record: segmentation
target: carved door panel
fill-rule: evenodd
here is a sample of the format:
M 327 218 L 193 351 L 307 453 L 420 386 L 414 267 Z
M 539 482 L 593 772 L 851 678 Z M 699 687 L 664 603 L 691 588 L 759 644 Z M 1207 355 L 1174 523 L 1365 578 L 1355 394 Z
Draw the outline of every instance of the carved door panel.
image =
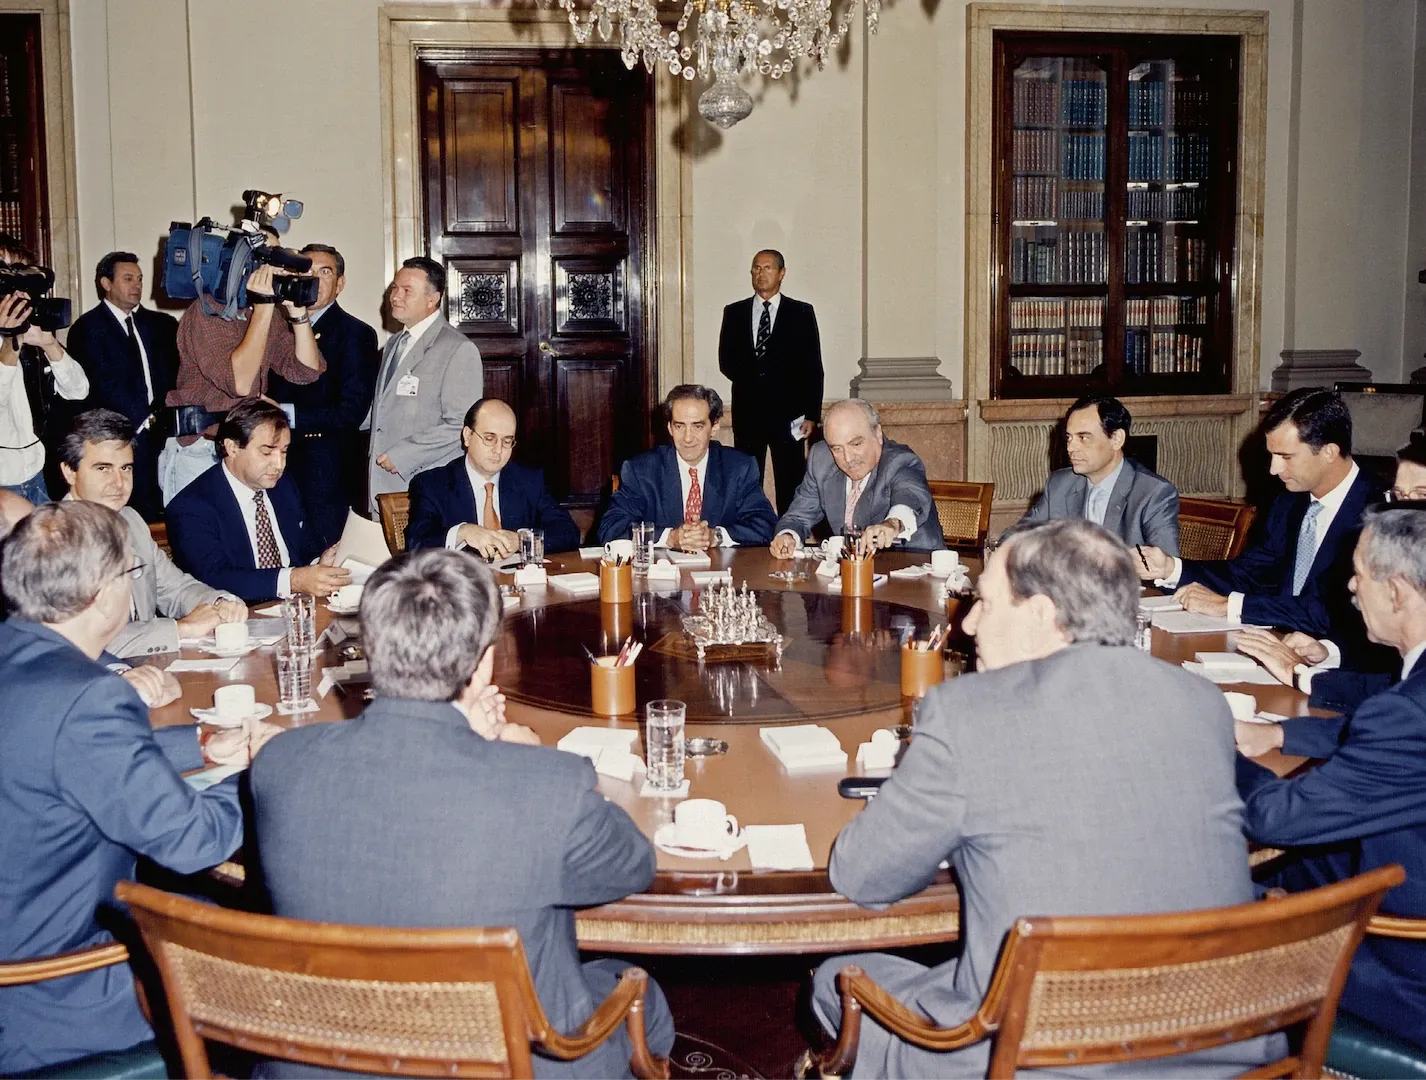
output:
M 448 269 L 447 318 L 479 347 L 484 363 L 485 393 L 510 402 L 520 419 L 518 459 L 545 468 L 551 490 L 570 508 L 593 508 L 623 458 L 649 445 L 652 381 L 645 343 L 646 191 L 650 191 L 647 148 L 649 89 L 644 73 L 629 73 L 611 50 L 572 52 L 516 51 L 423 53 L 420 66 L 425 184 L 425 228 L 428 251 Z

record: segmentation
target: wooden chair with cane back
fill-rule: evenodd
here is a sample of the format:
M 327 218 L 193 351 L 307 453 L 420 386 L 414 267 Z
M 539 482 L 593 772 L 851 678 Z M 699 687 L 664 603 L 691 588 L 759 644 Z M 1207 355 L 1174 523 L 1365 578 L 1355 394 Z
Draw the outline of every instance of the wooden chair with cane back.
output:
M 982 548 L 989 528 L 994 482 L 927 481 L 947 547 Z
M 394 555 L 404 551 L 406 547 L 405 533 L 409 518 L 409 509 L 410 501 L 408 491 L 378 494 L 377 499 L 379 514 L 385 540 L 389 551 Z
M 119 942 L 107 942 L 41 958 L 0 962 L 0 988 L 38 983 L 129 963 L 128 949 Z M 153 1039 L 132 1047 L 90 1055 L 80 1059 L 47 1066 L 27 1074 L 39 1077 L 84 1077 L 93 1080 L 137 1080 L 141 1078 L 166 1078 L 168 1073 L 166 1064 Z
M 151 536 L 156 546 L 163 552 L 171 557 L 172 553 L 167 531 L 166 523 L 156 522 L 149 525 Z
M 622 1023 L 627 1025 L 633 1052 L 629 1067 L 640 1077 L 668 1077 L 668 1061 L 650 1054 L 643 1025 L 647 975 L 639 968 L 628 968 L 617 986 L 578 1030 L 566 1036 L 550 1025 L 536 994 L 519 936 L 514 929 L 392 929 L 309 922 L 226 910 L 131 882 L 121 882 L 115 896 L 130 909 L 162 979 L 185 1072 L 189 1077 L 211 1077 L 205 1040 L 228 1044 L 262 1056 L 354 1071 L 394 1075 L 472 1077 L 531 1077 L 531 1045 L 560 1060 L 578 1059 L 602 1044 Z
M 953 1029 L 936 1026 L 903 1005 L 852 964 L 838 974 L 843 1009 L 837 1045 L 814 1058 L 823 1076 L 841 1076 L 855 1064 L 863 1011 L 898 1038 L 929 1050 L 948 1052 L 993 1038 L 988 1077 L 1012 1077 L 1018 1068 L 1059 1067 L 1157 1058 L 1203 1050 L 1305 1024 L 1300 1052 L 1241 1075 L 1257 1077 L 1314 1077 L 1320 1075 L 1336 1008 L 1353 955 L 1385 893 L 1406 878 L 1401 866 L 1391 865 L 1308 892 L 1220 909 L 1170 914 L 1113 917 L 1019 918 L 1010 930 L 984 1001 L 971 1019 Z
M 1235 558 L 1242 550 L 1255 515 L 1255 508 L 1250 505 L 1222 500 L 1180 497 L 1179 511 L 1180 547 L 1182 558 L 1200 560 L 1221 560 Z

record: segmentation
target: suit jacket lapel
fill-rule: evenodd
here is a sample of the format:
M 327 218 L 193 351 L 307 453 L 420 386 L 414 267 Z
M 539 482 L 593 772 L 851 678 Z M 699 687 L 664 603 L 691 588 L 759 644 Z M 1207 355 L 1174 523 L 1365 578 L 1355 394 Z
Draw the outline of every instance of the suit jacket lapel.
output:
M 673 510 L 669 517 L 678 524 L 682 524 L 685 512 L 685 505 L 682 492 L 682 471 L 684 466 L 675 449 L 670 446 L 660 447 L 660 452 L 664 457 L 664 467 L 659 470 L 659 498 Z
M 538 527 L 539 523 L 531 519 L 534 515 L 525 513 L 526 504 L 524 491 L 518 484 L 510 465 L 508 464 L 501 470 L 498 482 L 499 512 L 503 529 L 511 530 L 523 527 Z M 468 471 L 462 467 L 461 472 L 464 481 L 461 488 L 471 491 L 472 503 L 470 509 L 473 516 L 475 511 L 473 490 L 471 486 Z M 514 522 L 529 521 L 527 526 L 514 525 Z M 474 521 L 476 517 L 472 516 L 465 520 Z
M 1349 489 L 1338 511 L 1317 547 L 1312 566 L 1309 571 L 1309 578 L 1314 578 L 1326 570 L 1334 558 L 1334 551 L 1344 532 L 1360 524 L 1365 501 L 1362 495 L 1364 475 L 1360 473 Z
M 239 550 L 229 553 L 236 557 L 236 564 L 245 569 L 256 569 L 256 560 L 253 549 L 253 539 L 248 530 L 242 507 L 238 504 L 238 499 L 226 475 L 225 468 L 221 462 L 216 467 L 219 471 L 217 486 L 219 490 L 216 497 L 220 505 L 226 508 L 226 512 L 234 516 L 237 528 L 231 532 L 229 542 L 235 544 Z
M 1136 476 L 1136 471 L 1132 462 L 1126 458 L 1122 469 L 1111 492 L 1105 511 L 1103 526 L 1110 531 L 1122 536 L 1124 531 L 1122 527 L 1127 504 Z
M 1084 509 L 1087 499 L 1089 483 L 1086 477 L 1076 474 L 1066 494 L 1066 516 L 1080 518 L 1084 517 Z
M 726 488 L 721 452 L 721 447 L 716 448 L 711 442 L 708 449 L 708 458 L 703 489 L 703 501 L 702 518 L 711 525 L 721 520 Z

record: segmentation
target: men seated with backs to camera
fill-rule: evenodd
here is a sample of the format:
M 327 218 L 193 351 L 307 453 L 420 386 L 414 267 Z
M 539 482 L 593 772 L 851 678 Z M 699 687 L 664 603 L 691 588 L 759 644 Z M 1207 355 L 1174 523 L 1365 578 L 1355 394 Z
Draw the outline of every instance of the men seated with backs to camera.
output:
M 133 878 L 139 855 L 179 874 L 195 874 L 226 860 L 243 842 L 243 825 L 236 776 L 197 793 L 178 774 L 208 764 L 242 764 L 279 729 L 262 721 L 205 736 L 187 724 L 154 730 L 141 693 L 159 705 L 179 695 L 175 677 L 154 667 L 135 668 L 123 678 L 100 662 L 115 633 L 130 619 L 130 584 L 136 565 L 127 524 L 109 508 L 92 501 L 66 501 L 40 507 L 18 524 L 0 551 L 0 583 L 10 615 L 0 626 L 0 683 L 7 699 L 0 729 L 0 856 L 7 870 L 0 878 L 0 955 L 9 961 L 33 959 L 107 943 L 116 882 Z M 10 1075 L 99 1053 L 129 1048 L 152 1038 L 126 965 L 0 989 L 0 1073 Z
M 1093 522 L 1070 518 L 1016 525 L 991 556 L 979 580 L 979 598 L 964 623 L 975 639 L 979 671 L 935 686 L 923 701 L 913 741 L 875 799 L 841 831 L 830 854 L 829 875 L 835 890 L 866 907 L 886 906 L 923 890 L 948 858 L 961 891 L 962 954 L 935 967 L 884 954 L 841 956 L 824 962 L 814 977 L 814 1009 L 825 1030 L 835 1033 L 841 1013 L 836 974 L 854 963 L 904 1005 L 942 1027 L 969 1020 L 986 994 L 1006 934 L 1018 916 L 1161 913 L 1233 905 L 1254 899 L 1244 851 L 1242 805 L 1236 790 L 1232 716 L 1218 687 L 1133 647 L 1140 588 L 1130 549 Z M 947 1054 L 907 1045 L 864 1017 L 855 1075 L 881 1077 L 984 1077 L 990 1040 Z M 1198 1067 L 1198 1075 L 1229 1075 L 1267 1060 L 1278 1039 L 1239 1043 L 1183 1058 L 1134 1063 L 1134 1076 Z
M 548 492 L 543 471 L 510 460 L 517 442 L 517 419 L 509 405 L 497 398 L 478 399 L 466 412 L 462 432 L 463 454 L 444 466 L 418 474 L 412 479 L 406 541 L 408 550 L 430 547 L 468 548 L 489 559 L 499 559 L 519 550 L 518 529 L 535 528 L 544 530 L 544 549 L 551 553 L 569 551 L 579 546 L 579 531 L 569 514 Z
M 1139 573 L 1170 589 L 1187 610 L 1329 638 L 1350 655 L 1370 653 L 1360 615 L 1351 606 L 1347 583 L 1352 573 L 1352 556 L 1365 507 L 1381 498 L 1384 485 L 1352 460 L 1352 418 L 1337 393 L 1321 388 L 1299 388 L 1274 403 L 1262 425 L 1271 459 L 1270 471 L 1287 489 L 1273 500 L 1258 540 L 1234 559 L 1223 561 L 1180 560 L 1155 547 L 1143 547 Z
M 1103 526 L 1130 545 L 1151 544 L 1171 556 L 1179 555 L 1178 492 L 1172 483 L 1123 453 L 1132 422 L 1132 416 L 1117 398 L 1099 392 L 1083 396 L 1070 407 L 1065 418 L 1065 436 L 1070 467 L 1051 472 L 1043 492 L 1023 520 L 1081 517 Z
M 1238 744 L 1244 755 L 1238 770 L 1248 837 L 1268 846 L 1312 849 L 1294 860 L 1271 882 L 1293 891 L 1310 889 L 1396 862 L 1406 869 L 1406 881 L 1386 895 L 1381 914 L 1426 919 L 1426 650 L 1426 502 L 1408 501 L 1370 508 L 1355 548 L 1351 585 L 1372 640 L 1391 647 L 1401 659 L 1400 683 L 1363 701 L 1349 716 L 1302 717 L 1275 724 L 1236 723 Z M 1426 942 L 1369 936 L 1358 947 L 1341 999 L 1341 1008 L 1426 1049 Z M 1326 760 L 1319 766 L 1284 780 L 1248 760 L 1278 748 L 1288 754 Z
M 60 469 L 71 490 L 67 498 L 99 503 L 118 513 L 124 522 L 139 567 L 131 582 L 130 620 L 118 630 L 107 648 L 118 657 L 178 651 L 181 640 L 209 636 L 218 623 L 246 621 L 247 606 L 234 595 L 213 588 L 180 570 L 156 543 L 145 520 L 127 503 L 134 486 L 134 427 L 127 417 L 108 409 L 94 409 L 78 415 L 59 447 Z
M 363 642 L 376 699 L 353 721 L 295 729 L 266 746 L 250 773 L 257 852 L 277 916 L 380 927 L 513 927 L 518 929 L 539 999 L 552 1024 L 562 1032 L 574 1031 L 614 987 L 626 964 L 613 958 L 581 963 L 574 927 L 575 909 L 614 901 L 649 887 L 655 874 L 655 851 L 623 808 L 601 796 L 589 761 L 541 745 L 533 731 L 505 722 L 503 697 L 491 681 L 502 608 L 493 574 L 485 565 L 454 551 L 437 548 L 399 554 L 372 574 L 361 600 Z M 579 1060 L 564 1062 L 535 1055 L 535 1077 L 629 1076 L 630 1045 L 623 1025 L 602 1046 Z M 661 991 L 651 982 L 645 1012 L 650 1049 L 667 1056 L 674 1038 L 671 1015 Z M 329 1074 L 282 1062 L 280 1076 Z
M 257 398 L 245 400 L 226 414 L 216 433 L 222 459 L 180 493 L 168 507 L 167 518 L 170 543 L 177 564 L 211 586 L 227 591 L 250 603 L 302 593 L 325 597 L 350 581 L 350 570 L 333 565 L 336 546 L 321 551 L 319 540 L 308 527 L 302 503 L 292 480 L 285 475 L 286 456 L 291 437 L 287 415 L 277 406 Z M 315 565 L 307 564 L 320 555 Z
M 696 384 L 681 384 L 670 390 L 663 407 L 671 442 L 627 460 L 620 470 L 620 484 L 600 522 L 597 536 L 601 542 L 628 537 L 633 524 L 650 521 L 659 530 L 656 545 L 688 551 L 704 551 L 712 547 L 766 544 L 772 538 L 775 515 L 763 490 L 757 462 L 743 451 L 724 446 L 714 438 L 722 425 L 723 403 L 716 390 Z
M 909 447 L 886 438 L 873 405 L 855 397 L 832 404 L 823 417 L 824 442 L 815 445 L 809 455 L 806 472 L 786 513 L 777 521 L 770 549 L 773 558 L 791 558 L 804 539 L 824 520 L 836 535 L 859 530 L 858 547 L 869 552 L 901 543 L 907 550 L 933 550 L 945 547 L 936 507 L 927 485 L 924 464 Z

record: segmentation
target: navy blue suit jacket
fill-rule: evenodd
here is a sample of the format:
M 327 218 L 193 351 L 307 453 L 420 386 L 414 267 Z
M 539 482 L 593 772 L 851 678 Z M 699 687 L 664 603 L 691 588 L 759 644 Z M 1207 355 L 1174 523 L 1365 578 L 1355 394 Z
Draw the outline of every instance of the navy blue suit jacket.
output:
M 310 384 L 294 384 L 273 373 L 269 373 L 267 395 L 278 402 L 295 405 L 296 433 L 356 431 L 372 406 L 380 356 L 374 329 L 333 302 L 318 321 L 314 329 L 320 351 L 327 364 L 326 371 Z
M 1365 701 L 1348 720 L 1308 717 L 1284 722 L 1284 753 L 1327 758 L 1320 767 L 1284 781 L 1244 757 L 1238 760 L 1238 784 L 1245 803 L 1245 832 L 1257 842 L 1278 847 L 1317 846 L 1311 860 L 1326 870 L 1315 877 L 1331 880 L 1397 862 L 1407 870 L 1407 880 L 1386 896 L 1382 913 L 1419 918 L 1426 917 L 1426 666 L 1419 662 L 1409 678 Z M 1426 1046 L 1426 943 L 1369 937 L 1358 948 L 1341 1002 L 1343 1008 Z
M 132 879 L 139 854 L 181 874 L 196 873 L 221 862 L 240 846 L 243 825 L 235 778 L 198 794 L 175 771 L 199 767 L 203 763 L 192 726 L 165 729 L 162 739 L 151 729 L 148 711 L 130 684 L 90 659 L 60 635 L 38 624 L 13 618 L 0 625 L 0 678 L 7 700 L 0 738 L 0 931 L 0 956 L 7 960 L 36 958 L 112 940 L 99 919 L 118 881 Z M 5 1075 L 100 1052 L 125 1048 L 152 1037 L 136 1001 L 129 966 L 120 965 L 37 984 L 0 988 L 0 1073 Z
M 154 394 L 148 395 L 143 373 L 130 350 L 126 330 L 102 301 L 74 321 L 66 341 L 66 349 L 83 368 L 89 380 L 90 392 L 85 401 L 85 408 L 104 407 L 121 413 L 137 426 L 156 408 L 161 408 L 169 391 L 174 388 L 178 363 L 176 342 L 177 322 L 171 315 L 138 307 L 132 311 L 136 331 L 148 356 Z
M 230 592 L 249 603 L 272 599 L 277 596 L 278 569 L 258 569 L 244 519 L 220 461 L 178 494 L 168 506 L 166 516 L 173 557 L 179 567 L 213 588 Z M 291 479 L 284 475 L 268 494 L 292 566 L 303 566 L 320 554 L 320 543 L 307 529 L 301 500 Z
M 408 549 L 444 547 L 446 534 L 454 525 L 477 522 L 476 498 L 466 466 L 466 457 L 462 455 L 446 465 L 417 474 L 411 481 L 409 518 L 405 536 Z M 545 531 L 545 551 L 552 553 L 573 550 L 579 546 L 579 531 L 569 514 L 548 492 L 542 470 L 520 465 L 511 461 L 500 472 L 498 482 L 500 520 L 503 529 L 539 528 Z
M 597 535 L 601 542 L 628 537 L 633 523 L 651 520 L 660 531 L 681 526 L 684 521 L 684 503 L 679 470 L 685 467 L 671 445 L 663 445 L 627 460 L 620 469 L 620 484 L 600 522 Z M 724 527 L 737 545 L 761 545 L 771 542 L 776 516 L 764 493 L 757 464 L 750 455 L 710 441 L 702 495 L 702 517 L 710 527 Z
M 1330 638 L 1340 645 L 1345 655 L 1358 656 L 1368 647 L 1360 614 L 1351 605 L 1347 584 L 1353 572 L 1352 559 L 1365 507 L 1381 498 L 1384 488 L 1367 470 L 1361 470 L 1323 538 L 1301 593 L 1294 597 L 1292 589 L 1299 531 L 1311 497 L 1308 493 L 1282 493 L 1271 504 L 1260 539 L 1231 561 L 1184 561 L 1179 585 L 1199 582 L 1221 594 L 1245 593 L 1242 615 L 1244 623 L 1268 625 Z

